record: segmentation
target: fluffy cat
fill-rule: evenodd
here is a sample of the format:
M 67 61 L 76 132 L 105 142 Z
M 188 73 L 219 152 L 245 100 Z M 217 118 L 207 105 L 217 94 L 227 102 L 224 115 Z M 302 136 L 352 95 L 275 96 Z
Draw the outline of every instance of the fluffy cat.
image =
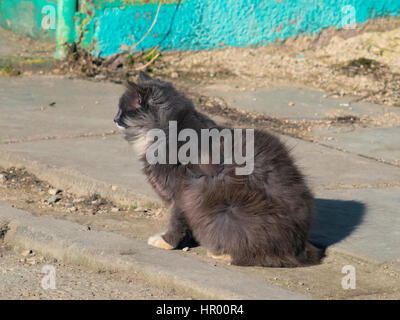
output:
M 137 84 L 128 83 L 126 92 L 120 97 L 118 113 L 114 120 L 124 134 L 126 140 L 132 143 L 136 148 L 144 165 L 143 170 L 151 184 L 164 202 L 171 206 L 167 231 L 163 234 L 150 237 L 148 243 L 159 248 L 170 249 L 181 247 L 183 242 L 193 239 L 208 249 L 210 255 L 216 258 L 225 258 L 230 260 L 232 264 L 246 266 L 289 267 L 303 266 L 318 263 L 320 252 L 308 242 L 313 212 L 313 197 L 304 180 L 285 146 L 274 136 L 265 131 L 254 130 L 254 169 L 250 175 L 237 175 L 234 170 L 238 164 L 182 164 L 150 164 L 146 159 L 145 153 L 150 144 L 146 141 L 146 133 L 152 129 L 161 129 L 168 135 L 168 123 L 176 120 L 178 132 L 188 127 L 200 134 L 201 129 L 215 128 L 222 130 L 214 121 L 197 111 L 190 100 L 182 95 L 169 83 L 151 77 L 144 73 L 140 73 Z M 245 138 L 242 143 L 244 148 L 246 142 Z

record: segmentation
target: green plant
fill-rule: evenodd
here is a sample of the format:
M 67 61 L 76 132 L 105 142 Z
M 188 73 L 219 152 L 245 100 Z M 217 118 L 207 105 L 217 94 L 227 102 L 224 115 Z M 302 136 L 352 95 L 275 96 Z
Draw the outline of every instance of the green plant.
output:
M 15 67 L 10 66 L 6 66 L 2 68 L 0 68 L 0 70 L 1 74 L 5 76 L 11 77 L 16 76 L 18 76 L 22 73 L 19 70 L 14 68 Z

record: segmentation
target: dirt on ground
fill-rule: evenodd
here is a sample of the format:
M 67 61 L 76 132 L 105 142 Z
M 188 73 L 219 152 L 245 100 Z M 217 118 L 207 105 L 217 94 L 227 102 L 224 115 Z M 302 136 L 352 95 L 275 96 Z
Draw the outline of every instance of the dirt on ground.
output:
M 358 128 L 391 127 L 400 125 L 400 116 L 389 110 L 387 112 L 375 114 L 358 116 L 351 114 L 351 105 L 347 114 L 339 112 L 325 119 L 317 119 L 313 120 L 309 119 L 294 120 L 290 119 L 283 119 L 262 114 L 239 109 L 232 106 L 220 97 L 206 96 L 191 88 L 186 85 L 178 84 L 178 89 L 192 99 L 197 109 L 214 119 L 218 124 L 229 127 L 233 127 L 254 128 L 263 129 L 277 133 L 294 137 L 313 142 L 317 139 L 314 134 L 314 129 L 319 128 L 336 128 L 345 127 Z
M 39 299 L 68 300 L 77 299 L 81 300 L 106 299 L 175 299 L 186 299 L 191 298 L 177 294 L 173 288 L 156 288 L 134 274 L 117 273 L 108 271 L 95 271 L 78 265 L 70 266 L 52 258 L 43 256 L 31 250 L 16 251 L 0 241 L 0 300 L 35 300 Z M 48 277 L 54 270 L 54 283 L 49 281 Z
M 106 58 L 94 57 L 78 46 L 70 46 L 67 58 L 60 61 L 53 61 L 54 45 L 39 42 L 23 36 L 17 35 L 0 28 L 1 45 L 6 40 L 7 44 L 0 52 L 0 76 L 14 76 L 36 72 L 43 73 L 65 74 L 71 77 L 81 77 L 99 81 L 107 80 L 121 83 L 128 79 L 133 80 L 141 69 L 182 84 L 190 85 L 205 84 L 223 80 L 247 88 L 270 87 L 287 84 L 322 89 L 334 97 L 350 96 L 357 101 L 366 101 L 400 107 L 400 17 L 371 20 L 353 29 L 337 29 L 332 27 L 325 29 L 317 36 L 300 36 L 296 39 L 290 39 L 263 47 L 245 48 L 230 48 L 198 51 L 160 52 L 157 47 L 143 52 L 130 53 L 126 51 Z
M 137 205 L 125 206 L 116 204 L 95 194 L 89 194 L 85 197 L 79 196 L 65 190 L 62 190 L 51 185 L 44 181 L 40 180 L 34 175 L 28 172 L 23 168 L 17 168 L 13 167 L 5 169 L 0 167 L 0 200 L 6 201 L 14 205 L 19 208 L 22 208 L 37 215 L 46 215 L 69 220 L 76 221 L 90 229 L 96 227 L 106 230 L 117 230 L 126 235 L 134 235 L 134 237 L 145 240 L 145 235 L 141 238 L 139 235 L 159 227 L 160 231 L 168 212 L 165 208 L 157 209 Z M 147 225 L 149 217 L 156 222 L 155 225 Z M 127 222 L 132 225 L 127 230 Z
M 385 18 L 370 21 L 353 29 L 338 30 L 332 27 L 324 30 L 317 36 L 300 36 L 296 39 L 289 39 L 282 43 L 278 42 L 265 47 L 245 48 L 231 48 L 197 51 L 159 52 L 157 47 L 146 51 L 133 53 L 123 52 L 106 58 L 92 57 L 78 46 L 71 46 L 68 57 L 63 61 L 59 62 L 55 72 L 99 80 L 108 80 L 116 82 L 122 82 L 128 79 L 134 80 L 139 70 L 144 70 L 182 84 L 192 85 L 212 83 L 221 80 L 249 88 L 270 87 L 289 84 L 325 90 L 333 97 L 349 96 L 358 101 L 367 101 L 394 106 L 400 106 L 400 18 Z
M 88 230 L 96 230 L 116 232 L 125 236 L 144 241 L 151 235 L 162 231 L 167 223 L 167 208 L 163 208 L 156 211 L 145 207 L 131 207 L 121 206 L 95 195 L 89 195 L 85 197 L 79 197 L 65 190 L 61 190 L 39 179 L 22 168 L 0 168 L 0 201 L 9 203 L 16 207 L 29 211 L 38 216 L 48 216 L 70 220 L 87 226 Z M 241 267 L 233 266 L 208 258 L 205 250 L 202 246 L 176 251 L 177 254 L 183 254 L 216 266 L 242 272 L 248 275 L 292 291 L 311 295 L 315 298 L 328 299 L 400 299 L 400 277 L 399 266 L 388 264 L 375 264 L 334 251 L 328 250 L 325 257 L 320 265 L 310 267 L 290 269 L 282 268 Z M 352 265 L 356 268 L 357 285 L 355 290 L 344 290 L 341 285 L 343 277 L 342 268 L 347 265 Z M 81 294 L 86 298 L 90 297 L 90 290 L 74 291 L 77 287 L 73 281 L 68 293 L 63 293 L 65 298 L 76 298 Z M 124 290 L 124 276 L 116 274 L 112 276 L 107 274 L 110 279 L 110 286 L 122 286 L 120 291 Z M 93 298 L 99 297 L 105 292 L 99 284 L 92 290 L 97 290 Z M 28 258 L 18 268 L 23 275 L 23 266 L 30 269 Z M 32 294 L 25 297 L 40 298 L 52 298 L 52 296 L 39 296 Z M 15 256 L 7 256 L 13 264 L 17 263 Z M 144 298 L 158 298 L 156 294 L 149 296 L 145 293 Z M 68 270 L 73 270 L 68 268 L 65 281 L 69 281 Z M 6 261 L 0 267 L 6 268 Z M 80 284 L 85 288 L 88 282 Z M 67 289 L 69 283 L 64 282 Z M 110 294 L 104 297 L 114 297 Z M 150 287 L 149 292 L 153 292 Z
M 47 42 L 38 41 L 26 36 L 13 33 L 0 27 L 0 76 L 4 76 L 8 77 L 13 76 L 18 76 L 24 74 L 28 74 L 37 73 L 41 74 L 53 72 L 54 66 L 54 58 L 55 44 Z
M 329 28 L 316 37 L 304 37 L 259 48 L 233 48 L 196 52 L 158 52 L 158 48 L 144 52 L 132 54 L 124 53 L 103 59 L 92 57 L 78 47 L 71 47 L 67 59 L 55 62 L 51 57 L 55 47 L 34 50 L 27 44 L 24 48 L 14 44 L 10 51 L 0 50 L 0 76 L 20 76 L 33 73 L 50 73 L 101 81 L 121 82 L 135 78 L 139 70 L 145 70 L 155 75 L 170 80 L 191 97 L 200 110 L 210 115 L 222 124 L 234 126 L 253 126 L 305 139 L 312 140 L 312 129 L 317 126 L 354 126 L 369 127 L 400 124 L 400 119 L 388 115 L 380 118 L 364 118 L 342 115 L 325 120 L 286 120 L 245 112 L 231 107 L 222 99 L 205 96 L 193 89 L 200 84 L 210 84 L 222 81 L 247 89 L 285 85 L 323 89 L 332 97 L 348 96 L 355 100 L 375 102 L 395 107 L 400 105 L 400 60 L 399 37 L 400 18 L 377 19 L 354 30 L 337 30 Z M 155 209 L 139 205 L 127 207 L 104 199 L 94 194 L 81 197 L 40 180 L 22 168 L 0 168 L 0 200 L 38 215 L 43 215 L 70 220 L 85 225 L 88 229 L 118 232 L 123 235 L 144 241 L 152 234 L 162 231 L 166 227 L 167 208 Z M 177 254 L 184 254 L 218 266 L 242 272 L 290 290 L 311 295 L 316 298 L 331 299 L 400 299 L 400 279 L 399 266 L 387 264 L 374 264 L 330 250 L 321 264 L 313 267 L 289 269 L 235 267 L 207 258 L 203 247 L 196 247 L 186 251 L 177 251 Z M 344 275 L 341 271 L 346 264 L 356 267 L 357 285 L 356 290 L 344 290 L 340 284 Z M 19 263 L 13 253 L 5 253 L 6 260 L 12 265 Z M 0 38 L 15 43 L 16 37 L 3 38 L 0 28 Z
M 33 39 L 27 36 L 14 33 L 3 28 L 0 28 L 0 56 L 4 58 L 6 57 L 10 57 L 33 58 L 31 57 L 51 58 L 53 57 L 55 48 L 55 44 L 51 42 L 39 41 Z
M 371 21 L 352 30 L 329 28 L 325 29 L 317 37 L 301 36 L 296 39 L 289 39 L 282 43 L 276 43 L 266 47 L 248 48 L 228 48 L 220 50 L 216 50 L 193 52 L 178 52 L 164 53 L 159 63 L 160 67 L 154 66 L 154 73 L 168 76 L 177 81 L 181 80 L 205 83 L 222 80 L 230 81 L 242 87 L 271 87 L 288 84 L 321 89 L 327 92 L 333 97 L 349 96 L 358 101 L 367 101 L 394 106 L 400 106 L 400 18 L 387 18 Z
M 201 95 L 196 88 L 200 84 L 210 84 L 224 82 L 243 89 L 252 90 L 261 87 L 273 87 L 284 85 L 315 88 L 325 90 L 332 97 L 348 96 L 355 101 L 367 101 L 394 106 L 400 106 L 400 17 L 372 20 L 354 29 L 343 29 L 327 28 L 317 36 L 300 36 L 296 39 L 289 39 L 282 43 L 275 43 L 266 47 L 248 48 L 231 48 L 194 52 L 159 52 L 158 47 L 142 52 L 116 54 L 106 58 L 94 57 L 78 46 L 70 46 L 68 55 L 64 60 L 56 61 L 52 59 L 54 45 L 33 40 L 27 37 L 17 35 L 0 28 L 1 44 L 5 41 L 9 44 L 0 50 L 0 76 L 16 76 L 35 73 L 63 74 L 69 77 L 76 77 L 99 81 L 111 81 L 120 83 L 128 80 L 134 80 L 140 70 L 145 70 L 170 81 L 192 98 L 201 111 L 213 116 L 223 117 L 226 124 L 238 126 L 255 126 L 276 132 L 312 141 L 312 132 L 315 127 L 346 126 L 370 127 L 395 126 L 400 125 L 400 118 L 391 112 L 377 118 L 365 117 L 360 118 L 350 114 L 339 114 L 327 120 L 285 120 L 243 111 L 231 107 L 223 99 Z

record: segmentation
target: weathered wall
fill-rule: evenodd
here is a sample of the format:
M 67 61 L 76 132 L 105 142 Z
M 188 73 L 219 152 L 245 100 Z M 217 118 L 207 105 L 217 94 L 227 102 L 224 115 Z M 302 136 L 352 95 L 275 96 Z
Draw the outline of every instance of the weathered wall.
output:
M 0 26 L 7 29 L 36 38 L 44 40 L 49 40 L 54 41 L 56 32 L 56 6 L 57 0 L 0 0 Z M 50 15 L 54 21 L 50 21 Z M 55 22 L 52 26 L 51 22 Z
M 344 9 L 350 4 L 354 10 L 356 23 L 364 23 L 367 19 L 389 15 L 396 16 L 400 13 L 400 0 L 165 0 L 161 8 L 156 24 L 148 36 L 136 49 L 145 49 L 159 45 L 162 50 L 197 50 L 235 46 L 264 45 L 274 41 L 278 38 L 282 40 L 302 34 L 316 35 L 323 28 L 331 26 L 343 27 L 343 23 L 348 23 L 350 11 Z M 158 0 L 79 0 L 79 6 L 74 18 L 71 36 L 84 47 L 101 56 L 107 56 L 120 51 L 141 39 L 153 22 L 158 4 Z M 0 0 L 0 25 L 38 38 L 55 37 L 55 31 L 41 28 L 43 18 L 42 7 L 48 4 L 55 5 L 56 0 Z
M 294 37 L 300 34 L 316 34 L 323 28 L 331 26 L 341 27 L 351 12 L 345 10 L 347 5 L 352 5 L 355 10 L 355 19 L 357 23 L 362 23 L 371 18 L 389 15 L 397 16 L 400 12 L 400 0 L 241 0 L 183 0 L 181 1 L 169 1 L 162 5 L 157 22 L 150 34 L 137 48 L 142 49 L 149 48 L 159 44 L 161 49 L 197 50 L 233 46 L 264 45 L 274 41 L 278 38 L 284 40 L 289 37 Z M 89 23 L 86 28 L 87 34 L 81 38 L 85 45 L 95 40 L 92 45 L 96 53 L 102 56 L 107 56 L 121 50 L 122 43 L 129 46 L 140 39 L 152 24 L 157 9 L 158 1 L 141 1 L 108 1 L 94 0 L 92 7 L 93 19 L 88 19 Z

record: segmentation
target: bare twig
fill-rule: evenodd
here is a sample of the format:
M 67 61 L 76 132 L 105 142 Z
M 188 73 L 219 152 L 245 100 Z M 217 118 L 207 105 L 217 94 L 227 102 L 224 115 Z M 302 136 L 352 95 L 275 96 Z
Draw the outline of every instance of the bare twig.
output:
M 130 50 L 131 51 L 137 47 L 148 35 L 153 28 L 158 18 L 159 12 L 162 4 L 164 0 L 160 0 L 158 6 L 155 18 L 154 19 L 152 24 L 146 33 L 137 43 L 133 44 Z

